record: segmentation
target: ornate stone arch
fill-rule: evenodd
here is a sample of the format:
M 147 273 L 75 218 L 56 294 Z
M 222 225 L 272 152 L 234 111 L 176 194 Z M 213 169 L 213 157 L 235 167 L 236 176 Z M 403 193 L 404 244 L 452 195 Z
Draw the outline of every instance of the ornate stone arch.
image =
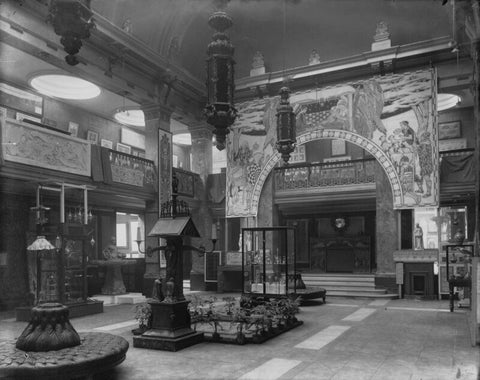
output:
M 326 138 L 331 139 L 341 139 L 352 143 L 364 149 L 374 156 L 384 170 L 390 183 L 393 196 L 393 206 L 402 204 L 403 194 L 400 179 L 391 160 L 379 146 L 372 141 L 356 133 L 348 131 L 333 129 L 317 129 L 305 133 L 297 137 L 297 144 L 302 145 L 308 142 Z M 251 214 L 257 216 L 258 214 L 258 207 L 261 191 L 268 175 L 275 166 L 281 159 L 279 152 L 271 155 L 270 159 L 263 167 L 255 183 L 252 194 L 251 210 Z

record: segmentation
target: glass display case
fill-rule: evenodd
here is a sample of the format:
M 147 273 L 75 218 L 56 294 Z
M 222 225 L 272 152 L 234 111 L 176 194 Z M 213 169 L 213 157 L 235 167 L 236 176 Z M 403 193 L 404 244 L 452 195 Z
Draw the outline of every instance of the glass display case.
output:
M 448 286 L 450 305 L 450 311 L 453 311 L 455 294 L 457 295 L 459 303 L 458 304 L 459 307 L 470 307 L 472 263 L 472 259 L 474 247 L 474 244 L 454 244 L 446 246 L 446 267 L 445 276 L 442 280 L 444 288 L 447 281 Z
M 67 225 L 59 227 L 65 231 L 52 235 L 51 241 L 55 243 L 55 249 L 43 251 L 37 253 L 38 282 L 37 287 L 37 303 L 50 302 L 59 302 L 63 304 L 81 303 L 87 301 L 87 278 L 86 271 L 88 242 L 86 234 L 83 233 L 83 227 L 76 228 L 74 232 Z
M 294 249 L 296 241 L 296 231 L 294 227 L 259 227 L 257 228 L 246 228 L 242 229 L 242 233 L 241 246 L 242 250 L 243 294 L 257 296 L 283 296 L 296 293 L 296 258 Z

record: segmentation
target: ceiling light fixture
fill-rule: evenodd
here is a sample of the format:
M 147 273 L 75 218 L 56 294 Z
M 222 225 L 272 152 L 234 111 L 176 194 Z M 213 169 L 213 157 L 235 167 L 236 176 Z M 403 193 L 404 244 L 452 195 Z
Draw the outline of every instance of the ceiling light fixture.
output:
M 39 92 L 45 95 L 63 99 L 82 100 L 94 98 L 100 95 L 101 91 L 99 87 L 92 83 L 74 76 L 59 74 L 44 74 L 33 77 L 30 81 L 30 85 Z
M 93 14 L 90 8 L 90 4 L 91 0 L 74 1 L 70 0 L 52 0 L 49 12 L 48 21 L 52 22 L 56 34 L 61 36 L 61 43 L 68 54 L 64 60 L 71 66 L 77 65 L 80 62 L 76 56 L 82 46 L 82 39 L 86 39 L 90 37 L 90 30 L 95 27 L 93 20 Z
M 280 90 L 280 103 L 277 109 L 276 118 L 277 116 L 277 136 L 276 149 L 281 155 L 285 165 L 287 165 L 290 158 L 290 154 L 295 150 L 296 142 L 296 118 L 292 107 L 289 102 L 289 98 L 290 90 L 288 86 L 288 81 L 285 75 L 285 50 L 286 42 L 285 44 L 286 32 L 286 0 L 284 0 L 283 5 L 283 74 L 285 85 Z
M 437 95 L 437 111 L 443 111 L 454 107 L 461 102 L 461 97 L 455 94 L 445 93 L 440 93 L 438 94 Z
M 115 120 L 123 124 L 140 127 L 145 127 L 145 119 L 144 112 L 140 109 L 132 107 L 123 107 L 116 110 L 114 116 Z
M 216 11 L 209 18 L 208 23 L 215 31 L 212 38 L 213 40 L 208 46 L 207 52 L 208 56 L 207 61 L 207 104 L 204 110 L 205 115 L 208 123 L 214 127 L 213 133 L 215 138 L 217 150 L 221 150 L 225 149 L 225 144 L 226 136 L 229 132 L 229 128 L 234 122 L 237 116 L 237 111 L 234 106 L 234 48 L 225 30 L 231 27 L 233 23 L 231 18 L 224 11 Z

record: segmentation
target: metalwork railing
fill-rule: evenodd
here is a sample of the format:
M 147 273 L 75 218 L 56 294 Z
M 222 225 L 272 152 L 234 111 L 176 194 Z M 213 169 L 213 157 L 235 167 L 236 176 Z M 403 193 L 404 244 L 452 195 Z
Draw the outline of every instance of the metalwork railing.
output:
M 301 188 L 311 188 L 335 186 L 371 183 L 375 182 L 375 158 L 366 159 L 354 160 L 330 163 L 315 163 L 275 168 L 274 174 L 276 191 L 289 190 Z

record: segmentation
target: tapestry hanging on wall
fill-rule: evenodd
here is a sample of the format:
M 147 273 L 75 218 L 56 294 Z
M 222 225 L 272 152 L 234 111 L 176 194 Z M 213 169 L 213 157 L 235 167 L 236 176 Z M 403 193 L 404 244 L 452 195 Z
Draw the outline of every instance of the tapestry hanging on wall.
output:
M 385 171 L 392 188 L 394 209 L 438 206 L 439 198 L 438 153 L 438 135 L 436 105 L 436 71 L 432 69 L 415 72 L 374 77 L 365 80 L 291 94 L 290 101 L 296 114 L 297 124 L 297 144 L 324 138 L 342 139 L 361 147 L 376 158 Z M 276 111 L 280 98 L 276 96 L 236 104 L 239 115 L 227 138 L 227 169 L 226 190 L 227 194 L 226 217 L 248 217 L 257 215 L 258 201 L 264 181 L 275 163 L 281 160 L 275 149 L 276 133 Z

